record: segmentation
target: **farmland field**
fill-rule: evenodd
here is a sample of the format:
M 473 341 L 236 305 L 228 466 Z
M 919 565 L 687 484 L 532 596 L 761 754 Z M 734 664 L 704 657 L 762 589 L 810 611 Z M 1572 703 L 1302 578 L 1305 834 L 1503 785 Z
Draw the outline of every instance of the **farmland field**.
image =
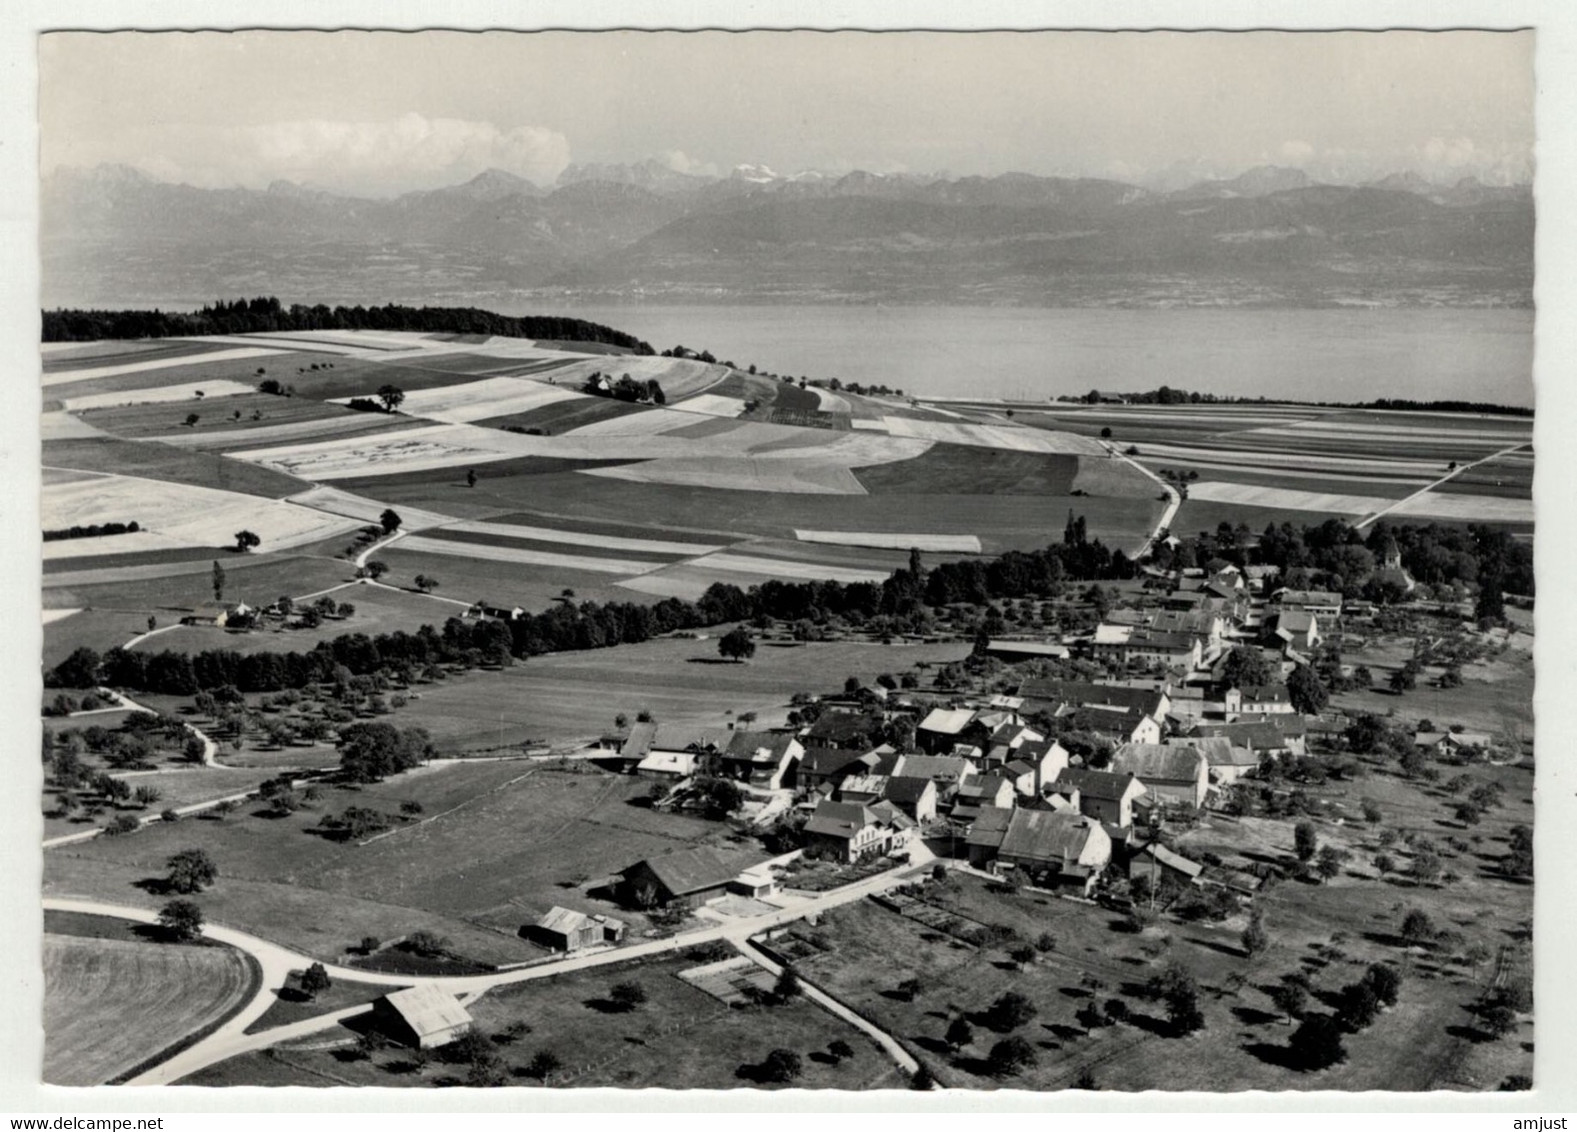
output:
M 525 1067 L 538 1052 L 551 1051 L 564 1066 L 544 1084 L 556 1087 L 715 1089 L 768 1086 L 755 1071 L 772 1048 L 790 1048 L 801 1056 L 805 1070 L 794 1088 L 839 1089 L 901 1088 L 905 1084 L 882 1052 L 861 1033 L 802 998 L 786 1005 L 732 1009 L 678 977 L 697 961 L 673 959 L 616 966 L 491 990 L 468 1008 L 479 1028 L 493 1035 L 520 1021 L 530 1027 L 525 1036 L 498 1046 L 509 1085 L 533 1085 Z M 354 1085 L 420 1087 L 459 1083 L 464 1071 L 438 1062 L 414 1072 L 403 1052 L 395 1049 L 366 1060 L 343 1060 L 307 1041 L 225 1061 L 182 1080 L 182 1085 Z M 635 1011 L 613 1010 L 605 995 L 614 982 L 635 982 L 646 991 L 647 1001 Z M 855 1050 L 853 1056 L 837 1064 L 825 1052 L 829 1044 L 841 1038 Z M 355 1036 L 347 1026 L 328 1038 Z
M 251 992 L 256 978 L 242 954 L 226 947 L 184 946 L 125 939 L 95 939 L 47 933 L 44 938 L 44 1080 L 53 1085 L 98 1086 L 240 1005 Z
M 436 763 L 363 788 L 324 787 L 317 813 L 306 809 L 282 818 L 269 816 L 261 805 L 249 806 L 222 820 L 187 819 L 171 827 L 158 823 L 133 835 L 54 849 L 46 858 L 45 893 L 80 895 L 157 908 L 163 898 L 144 892 L 135 882 L 164 874 L 166 858 L 181 847 L 202 847 L 219 867 L 220 880 L 202 896 L 205 915 L 329 961 L 367 934 L 393 940 L 421 927 L 452 938 L 455 951 L 479 962 L 517 962 L 542 953 L 517 935 L 518 928 L 559 902 L 596 903 L 587 891 L 635 860 L 705 842 L 723 842 L 727 826 L 632 805 L 650 787 L 644 780 L 594 771 L 568 773 L 513 760 L 473 763 Z M 326 839 L 314 831 L 322 814 L 357 805 L 395 813 L 404 801 L 422 804 L 422 817 L 363 845 Z M 611 903 L 601 909 L 642 925 L 640 914 L 617 911 Z
M 924 646 L 833 642 L 788 646 L 763 644 L 748 663 L 721 662 L 715 639 L 660 639 L 634 645 L 534 657 L 502 671 L 483 671 L 421 689 L 421 696 L 399 714 L 402 721 L 427 727 L 441 752 L 512 745 L 531 740 L 556 743 L 595 736 L 612 724 L 614 713 L 649 709 L 659 721 L 721 723 L 725 712 L 759 711 L 764 719 L 782 716 L 789 693 L 826 686 L 829 676 L 857 675 L 867 683 L 883 672 L 898 674 L 922 662 L 937 664 L 962 659 L 970 650 L 968 641 Z

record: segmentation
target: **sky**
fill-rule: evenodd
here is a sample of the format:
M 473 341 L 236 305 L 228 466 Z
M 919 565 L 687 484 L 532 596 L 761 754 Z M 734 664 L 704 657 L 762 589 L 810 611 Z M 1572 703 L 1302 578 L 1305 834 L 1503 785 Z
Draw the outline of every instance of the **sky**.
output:
M 494 167 L 549 185 L 570 163 L 659 161 L 681 171 L 725 175 L 738 164 L 764 164 L 783 174 L 798 170 L 1099 176 L 1170 188 L 1267 164 L 1301 168 L 1317 179 L 1353 182 L 1406 171 L 1446 184 L 1468 175 L 1499 183 L 1531 179 L 1534 147 L 1533 32 L 1043 32 L 1039 33 L 669 32 L 250 32 L 50 33 L 40 37 L 41 167 L 126 163 L 157 178 L 208 187 L 263 187 L 280 180 L 375 197 L 454 184 Z

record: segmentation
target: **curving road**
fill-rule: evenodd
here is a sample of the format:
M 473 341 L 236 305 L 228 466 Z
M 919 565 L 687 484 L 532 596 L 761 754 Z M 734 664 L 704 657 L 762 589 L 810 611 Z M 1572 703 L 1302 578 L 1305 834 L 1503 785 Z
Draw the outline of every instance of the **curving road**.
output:
M 395 987 L 432 984 L 458 996 L 475 996 L 493 988 L 635 959 L 669 954 L 692 945 L 719 940 L 739 943 L 754 935 L 907 883 L 932 864 L 933 856 L 920 843 L 913 844 L 910 863 L 817 896 L 784 896 L 778 910 L 692 930 L 675 936 L 483 975 L 421 979 L 324 964 L 331 978 Z M 303 970 L 317 959 L 245 932 L 215 923 L 204 926 L 203 936 L 244 950 L 256 959 L 264 975 L 252 1000 L 214 1033 L 128 1082 L 133 1085 L 167 1085 L 227 1058 L 335 1027 L 342 1019 L 372 1009 L 364 1005 L 252 1034 L 243 1032 L 267 1012 L 292 970 Z M 109 916 L 144 923 L 157 923 L 157 914 L 146 909 L 81 898 L 44 897 L 45 909 Z M 895 1041 L 864 1021 L 855 1024 L 882 1043 L 902 1066 L 909 1067 Z M 834 1012 L 846 1018 L 853 1013 L 838 1004 Z M 824 1005 L 837 1002 L 822 993 L 816 1000 Z

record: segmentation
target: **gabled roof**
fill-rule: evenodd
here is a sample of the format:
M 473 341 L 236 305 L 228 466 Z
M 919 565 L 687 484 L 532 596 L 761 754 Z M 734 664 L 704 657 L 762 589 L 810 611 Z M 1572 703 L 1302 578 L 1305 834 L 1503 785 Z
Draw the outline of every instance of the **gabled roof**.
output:
M 957 796 L 961 801 L 968 802 L 978 799 L 995 798 L 1006 788 L 1011 794 L 1014 788 L 1011 779 L 993 774 L 971 779 L 959 787 Z
M 1111 773 L 1132 774 L 1146 781 L 1189 781 L 1197 779 L 1208 764 L 1205 755 L 1195 747 L 1166 744 L 1129 743 L 1121 746 L 1113 755 L 1110 765 Z
M 942 779 L 954 781 L 968 775 L 972 768 L 968 760 L 959 756 L 904 755 L 899 758 L 894 773 L 906 777 L 920 777 L 935 780 Z
M 594 923 L 603 923 L 586 914 L 575 910 L 554 906 L 536 922 L 536 927 L 565 934 L 581 930 Z
M 885 793 L 889 780 L 888 776 L 873 774 L 862 774 L 847 776 L 842 782 L 839 789 L 842 794 L 859 793 L 869 794 L 878 799 Z
M 808 833 L 848 840 L 853 838 L 863 829 L 878 822 L 878 816 L 871 807 L 860 804 L 822 800 L 803 829 Z
M 799 763 L 799 774 L 804 775 L 831 775 L 859 762 L 863 757 L 861 752 L 842 748 L 818 748 L 807 751 Z
M 1150 856 L 1163 865 L 1184 873 L 1191 877 L 1198 877 L 1203 871 L 1203 865 L 1180 855 L 1158 842 L 1151 842 L 1137 851 L 1136 855 L 1145 855 Z
M 1011 810 L 990 808 L 979 809 L 966 838 L 966 843 L 975 846 L 995 847 L 1000 846 L 1015 812 Z
M 1285 747 L 1291 739 L 1301 737 L 1306 733 L 1302 717 L 1295 714 L 1269 716 L 1260 721 L 1227 723 L 1203 723 L 1197 726 L 1191 737 L 1211 738 L 1218 737 L 1229 739 L 1234 746 L 1250 746 L 1260 749 Z
M 1198 642 L 1198 637 L 1192 632 L 1177 632 L 1140 628 L 1133 632 L 1128 641 L 1129 647 L 1174 651 L 1190 651 Z
M 1159 712 L 1164 693 L 1158 689 L 1125 686 L 1079 681 L 1042 679 L 1027 681 L 1019 690 L 1025 698 L 1053 702 L 1064 702 L 1082 706 L 1119 707 L 1136 709 L 1146 715 Z
M 631 727 L 620 749 L 620 754 L 627 758 L 642 758 L 649 752 L 657 732 L 657 724 L 649 722 L 638 722 Z
M 680 724 L 663 724 L 658 727 L 651 745 L 652 749 L 664 751 L 681 751 L 711 749 L 720 751 L 726 749 L 734 733 L 726 728 L 691 726 Z
M 1232 753 L 1233 748 L 1229 739 L 1220 737 L 1189 737 L 1187 738 L 1172 738 L 1165 741 L 1165 745 L 1177 747 L 1192 748 L 1203 754 L 1208 765 L 1235 765 Z
M 1002 855 L 1046 861 L 1075 860 L 1084 850 L 1099 824 L 1073 813 L 1019 809 L 1014 810 L 999 850 Z
M 847 740 L 862 739 L 873 731 L 878 725 L 878 721 L 862 713 L 834 710 L 824 712 L 811 727 L 808 733 L 810 737 L 831 741 L 840 746 L 850 745 Z
M 1273 600 L 1278 601 L 1284 606 L 1300 605 L 1335 606 L 1339 607 L 1342 603 L 1341 595 L 1330 591 L 1296 590 L 1283 588 L 1275 592 Z
M 885 799 L 894 803 L 912 805 L 922 801 L 928 789 L 934 793 L 935 787 L 931 779 L 923 777 L 896 776 L 886 779 Z
M 1316 615 L 1304 609 L 1296 608 L 1286 610 L 1274 615 L 1271 619 L 1277 629 L 1295 633 L 1307 633 L 1309 629 L 1317 626 Z
M 782 732 L 750 731 L 734 731 L 724 756 L 730 759 L 748 759 L 755 762 L 778 764 L 782 760 L 792 744 L 798 742 L 793 734 Z
M 941 734 L 955 735 L 960 733 L 975 719 L 975 712 L 970 709 L 944 709 L 933 709 L 918 725 L 918 729 Z
M 1068 767 L 1062 770 L 1053 785 L 1058 788 L 1078 789 L 1083 796 L 1105 800 L 1116 801 L 1129 791 L 1131 784 L 1138 782 L 1136 776 L 1129 774 L 1118 774 L 1102 771 Z M 1139 782 L 1139 786 L 1143 789 L 1143 783 Z
M 387 994 L 384 999 L 419 1037 L 470 1025 L 473 1019 L 455 997 L 429 981 Z
M 673 895 L 680 896 L 725 884 L 740 871 L 737 865 L 727 863 L 715 849 L 702 847 L 646 859 L 642 862 Z
M 1239 688 L 1242 699 L 1247 702 L 1264 703 L 1276 703 L 1287 702 L 1291 696 L 1285 684 L 1271 684 L 1273 685 L 1245 686 Z

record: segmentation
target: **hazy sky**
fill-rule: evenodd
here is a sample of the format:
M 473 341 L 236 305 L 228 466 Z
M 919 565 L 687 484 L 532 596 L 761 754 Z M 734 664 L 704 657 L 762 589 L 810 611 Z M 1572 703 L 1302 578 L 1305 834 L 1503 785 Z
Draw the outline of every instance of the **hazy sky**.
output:
M 40 38 L 42 167 L 121 162 L 168 181 L 261 187 L 278 177 L 336 190 L 380 195 L 453 183 L 493 166 L 548 184 L 571 162 L 659 160 L 683 170 L 723 174 L 739 163 L 763 163 L 783 173 L 805 169 L 1110 176 L 1149 183 L 1183 183 L 1267 163 L 1301 167 L 1315 177 L 1352 181 L 1404 170 L 1447 182 L 1469 174 L 1496 181 L 1528 179 L 1533 162 L 1533 33 L 725 33 L 51 33 Z

